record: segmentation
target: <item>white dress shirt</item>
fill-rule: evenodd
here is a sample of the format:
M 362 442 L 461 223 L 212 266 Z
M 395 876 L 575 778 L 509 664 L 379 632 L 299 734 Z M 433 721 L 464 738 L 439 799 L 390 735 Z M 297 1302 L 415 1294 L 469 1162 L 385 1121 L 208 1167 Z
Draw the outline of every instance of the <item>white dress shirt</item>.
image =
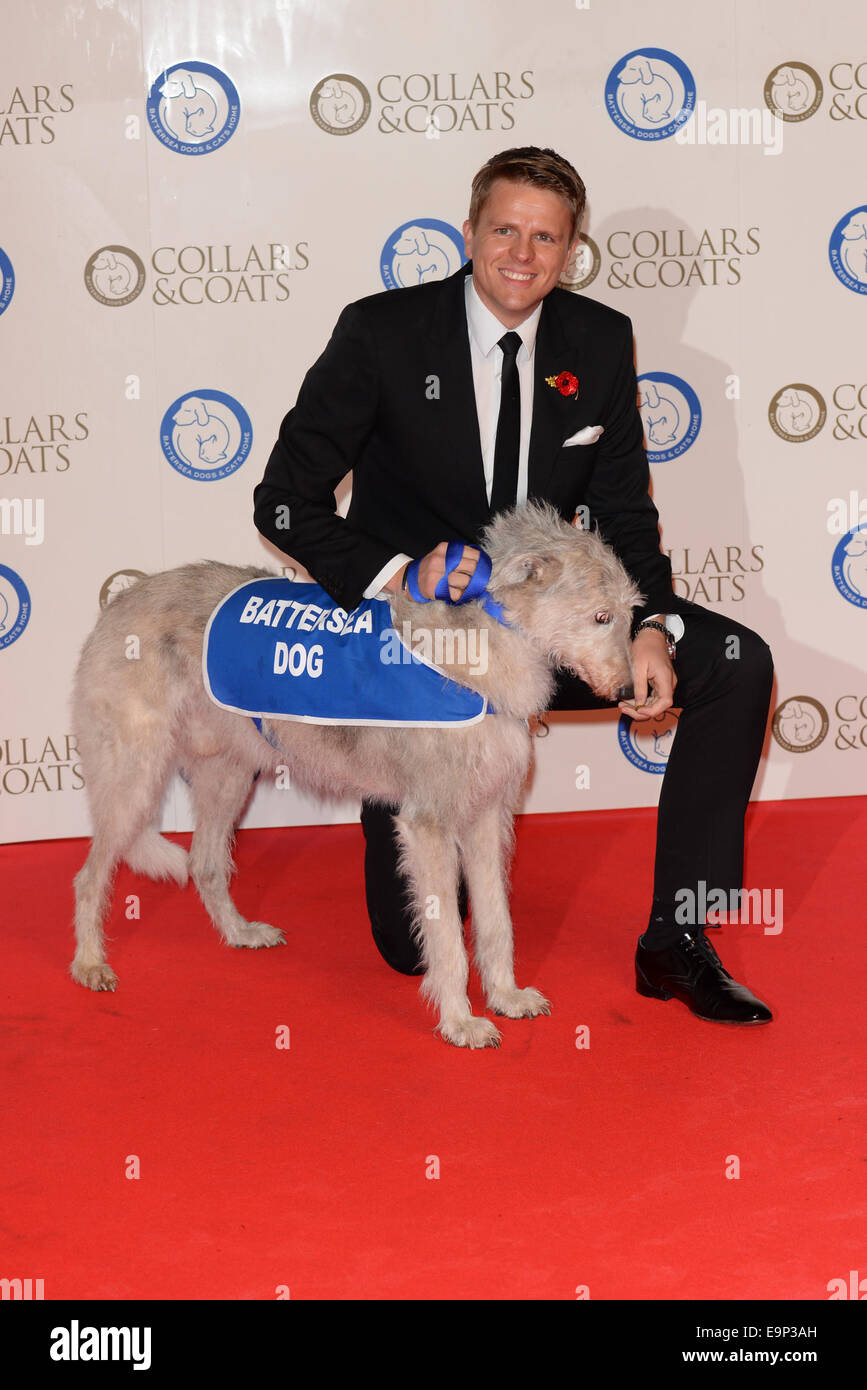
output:
M 465 280 L 465 297 L 474 384 L 487 495 L 490 502 L 492 491 L 496 437 L 500 407 L 503 353 L 498 343 L 508 330 L 483 303 L 475 290 L 471 275 Z M 533 359 L 537 332 L 542 306 L 541 302 L 529 317 L 513 330 L 519 335 L 522 344 L 516 356 L 520 389 L 520 433 L 518 474 L 516 502 L 526 502 L 528 490 L 528 462 L 533 409 L 534 383 Z

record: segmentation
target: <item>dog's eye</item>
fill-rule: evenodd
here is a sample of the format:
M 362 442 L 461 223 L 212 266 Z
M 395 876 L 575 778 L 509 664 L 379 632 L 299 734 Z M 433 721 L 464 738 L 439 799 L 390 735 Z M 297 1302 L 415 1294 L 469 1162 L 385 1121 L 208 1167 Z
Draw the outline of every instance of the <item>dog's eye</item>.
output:
M 595 620 L 598 624 L 607 625 L 611 623 L 611 615 L 602 609 L 595 614 Z

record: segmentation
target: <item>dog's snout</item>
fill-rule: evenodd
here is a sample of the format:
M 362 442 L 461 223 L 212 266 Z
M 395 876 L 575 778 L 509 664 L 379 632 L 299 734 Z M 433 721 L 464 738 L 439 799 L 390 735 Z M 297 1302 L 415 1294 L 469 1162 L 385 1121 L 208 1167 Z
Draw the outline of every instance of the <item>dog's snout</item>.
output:
M 634 687 L 632 683 L 620 685 L 616 695 L 617 702 L 626 701 L 632 701 L 634 697 Z

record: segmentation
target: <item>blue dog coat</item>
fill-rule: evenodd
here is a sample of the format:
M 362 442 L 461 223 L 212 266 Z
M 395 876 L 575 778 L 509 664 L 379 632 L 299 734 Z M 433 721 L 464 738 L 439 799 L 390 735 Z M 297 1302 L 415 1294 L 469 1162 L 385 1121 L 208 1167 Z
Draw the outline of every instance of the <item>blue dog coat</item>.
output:
M 485 698 L 448 678 L 423 652 L 409 648 L 393 625 L 391 611 L 385 598 L 364 599 L 351 613 L 337 606 L 320 585 L 267 576 L 244 583 L 222 600 L 209 619 L 203 646 L 203 680 L 208 695 L 219 707 L 255 718 L 296 720 L 309 723 L 427 727 L 461 727 L 480 721 L 489 707 Z

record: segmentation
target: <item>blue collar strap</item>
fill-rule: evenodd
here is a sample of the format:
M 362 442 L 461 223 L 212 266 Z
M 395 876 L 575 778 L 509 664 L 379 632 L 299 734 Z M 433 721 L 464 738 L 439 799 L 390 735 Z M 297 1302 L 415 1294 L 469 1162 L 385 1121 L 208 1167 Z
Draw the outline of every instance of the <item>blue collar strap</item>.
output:
M 447 547 L 445 573 L 436 586 L 435 599 L 458 606 L 477 599 L 487 612 L 502 625 L 509 626 L 504 617 L 502 606 L 495 602 L 486 589 L 492 570 L 492 561 L 485 551 L 480 550 L 477 565 L 465 589 L 458 599 L 452 599 L 449 591 L 448 578 L 460 563 L 464 548 L 463 541 L 450 541 Z M 424 603 L 431 601 L 422 594 L 418 585 L 419 560 L 415 560 L 408 566 L 406 587 L 415 602 Z

